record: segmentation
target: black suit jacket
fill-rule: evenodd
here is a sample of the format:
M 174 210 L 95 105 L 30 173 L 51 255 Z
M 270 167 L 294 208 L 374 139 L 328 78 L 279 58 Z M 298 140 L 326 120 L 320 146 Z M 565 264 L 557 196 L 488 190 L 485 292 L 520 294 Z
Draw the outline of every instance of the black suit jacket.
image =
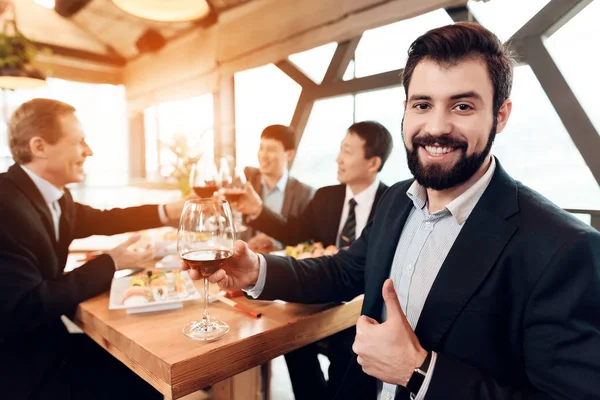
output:
M 103 255 L 67 274 L 63 274 L 69 246 L 72 240 L 95 234 L 108 235 L 160 226 L 157 205 L 102 211 L 73 202 L 69 190 L 65 191 L 65 205 L 62 211 L 60 241 L 56 241 L 51 214 L 41 194 L 29 177 L 19 166 L 14 165 L 4 174 L 0 174 L 0 352 L 0 384 L 2 395 L 12 399 L 27 398 L 40 387 L 61 364 L 66 356 L 68 333 L 60 319 L 61 315 L 72 316 L 78 304 L 109 289 L 115 269 L 112 259 L 107 255 Z
M 314 194 L 314 189 L 289 175 L 284 193 L 284 198 L 281 211 L 281 216 L 282 214 L 285 218 L 298 216 L 308 205 Z M 246 167 L 244 171 L 248 182 L 250 182 L 258 194 L 262 197 L 262 179 L 260 171 L 256 168 L 250 167 Z
M 498 163 L 492 181 L 467 220 L 443 264 L 427 298 L 415 332 L 425 349 L 437 351 L 438 356 L 426 399 L 599 399 L 600 392 L 600 233 L 560 209 L 537 193 L 510 178 Z M 260 299 L 282 299 L 294 302 L 317 303 L 348 300 L 364 292 L 363 314 L 381 321 L 383 301 L 381 293 L 384 280 L 389 277 L 392 261 L 404 224 L 413 206 L 406 193 L 411 181 L 397 183 L 384 194 L 374 218 L 350 249 L 335 256 L 297 261 L 291 258 L 266 256 L 268 266 L 266 284 Z M 349 367 L 339 398 L 375 399 L 375 381 L 364 374 L 354 358 Z M 397 399 L 408 399 L 403 387 L 397 394 Z
M 254 220 L 250 222 L 251 226 L 262 231 L 287 245 L 294 245 L 309 240 L 321 241 L 324 246 L 335 245 L 346 193 L 346 185 L 334 185 L 318 189 L 308 206 L 299 216 L 286 219 L 265 207 L 260 215 Z M 384 184 L 380 183 L 371 209 L 369 219 L 373 217 L 377 205 L 382 195 L 388 187 Z

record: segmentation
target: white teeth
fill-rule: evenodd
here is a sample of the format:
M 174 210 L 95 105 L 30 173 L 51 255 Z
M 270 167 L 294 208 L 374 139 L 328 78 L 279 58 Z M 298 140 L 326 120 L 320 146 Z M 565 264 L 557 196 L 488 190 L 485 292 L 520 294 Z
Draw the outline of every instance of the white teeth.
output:
M 452 151 L 452 148 L 446 147 L 439 147 L 429 146 L 425 146 L 426 151 L 433 155 L 440 155 L 448 153 Z

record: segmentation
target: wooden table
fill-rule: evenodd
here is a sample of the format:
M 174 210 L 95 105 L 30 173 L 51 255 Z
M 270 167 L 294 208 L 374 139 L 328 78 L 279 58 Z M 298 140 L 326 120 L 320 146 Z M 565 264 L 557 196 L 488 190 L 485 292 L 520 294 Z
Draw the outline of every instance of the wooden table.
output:
M 185 302 L 182 309 L 143 314 L 129 314 L 124 310 L 108 310 L 108 292 L 80 304 L 76 314 L 76 322 L 85 333 L 167 397 L 175 399 L 212 385 L 214 397 L 236 399 L 260 398 L 258 393 L 247 393 L 248 385 L 242 387 L 236 386 L 230 378 L 276 357 L 354 325 L 360 313 L 362 297 L 342 305 L 316 305 L 310 306 L 287 303 L 256 301 L 240 298 L 236 300 L 263 313 L 258 320 L 218 302 L 210 304 L 210 314 L 228 323 L 231 329 L 225 336 L 215 342 L 200 342 L 189 339 L 182 334 L 182 327 L 187 323 L 202 317 L 202 304 L 201 300 Z M 201 291 L 201 282 L 196 282 L 197 288 Z

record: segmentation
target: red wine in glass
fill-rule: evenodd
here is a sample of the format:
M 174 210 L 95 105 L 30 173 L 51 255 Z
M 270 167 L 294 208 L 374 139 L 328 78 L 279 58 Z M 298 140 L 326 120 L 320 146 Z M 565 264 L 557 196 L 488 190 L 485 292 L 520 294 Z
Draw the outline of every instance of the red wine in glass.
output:
M 203 186 L 193 186 L 193 191 L 194 189 L 195 194 L 201 198 L 208 198 L 212 197 L 214 193 L 218 190 L 218 186 L 214 183 L 210 182 Z
M 244 195 L 245 191 L 244 189 L 224 189 L 222 193 L 227 201 L 231 203 L 232 202 L 237 202 L 240 198 L 240 197 Z
M 199 250 L 191 251 L 182 255 L 182 258 L 190 268 L 198 270 L 205 279 L 220 269 L 224 262 L 233 255 L 233 252 L 229 250 L 212 249 L 210 250 Z

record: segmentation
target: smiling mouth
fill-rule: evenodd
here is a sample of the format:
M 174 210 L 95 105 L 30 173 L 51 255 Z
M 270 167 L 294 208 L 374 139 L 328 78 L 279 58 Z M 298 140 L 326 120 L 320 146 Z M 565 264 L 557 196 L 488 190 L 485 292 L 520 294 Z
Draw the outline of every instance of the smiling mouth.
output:
M 422 146 L 428 153 L 435 156 L 439 156 L 447 154 L 452 152 L 456 150 L 456 148 L 452 147 L 431 146 L 427 145 L 428 146 Z

